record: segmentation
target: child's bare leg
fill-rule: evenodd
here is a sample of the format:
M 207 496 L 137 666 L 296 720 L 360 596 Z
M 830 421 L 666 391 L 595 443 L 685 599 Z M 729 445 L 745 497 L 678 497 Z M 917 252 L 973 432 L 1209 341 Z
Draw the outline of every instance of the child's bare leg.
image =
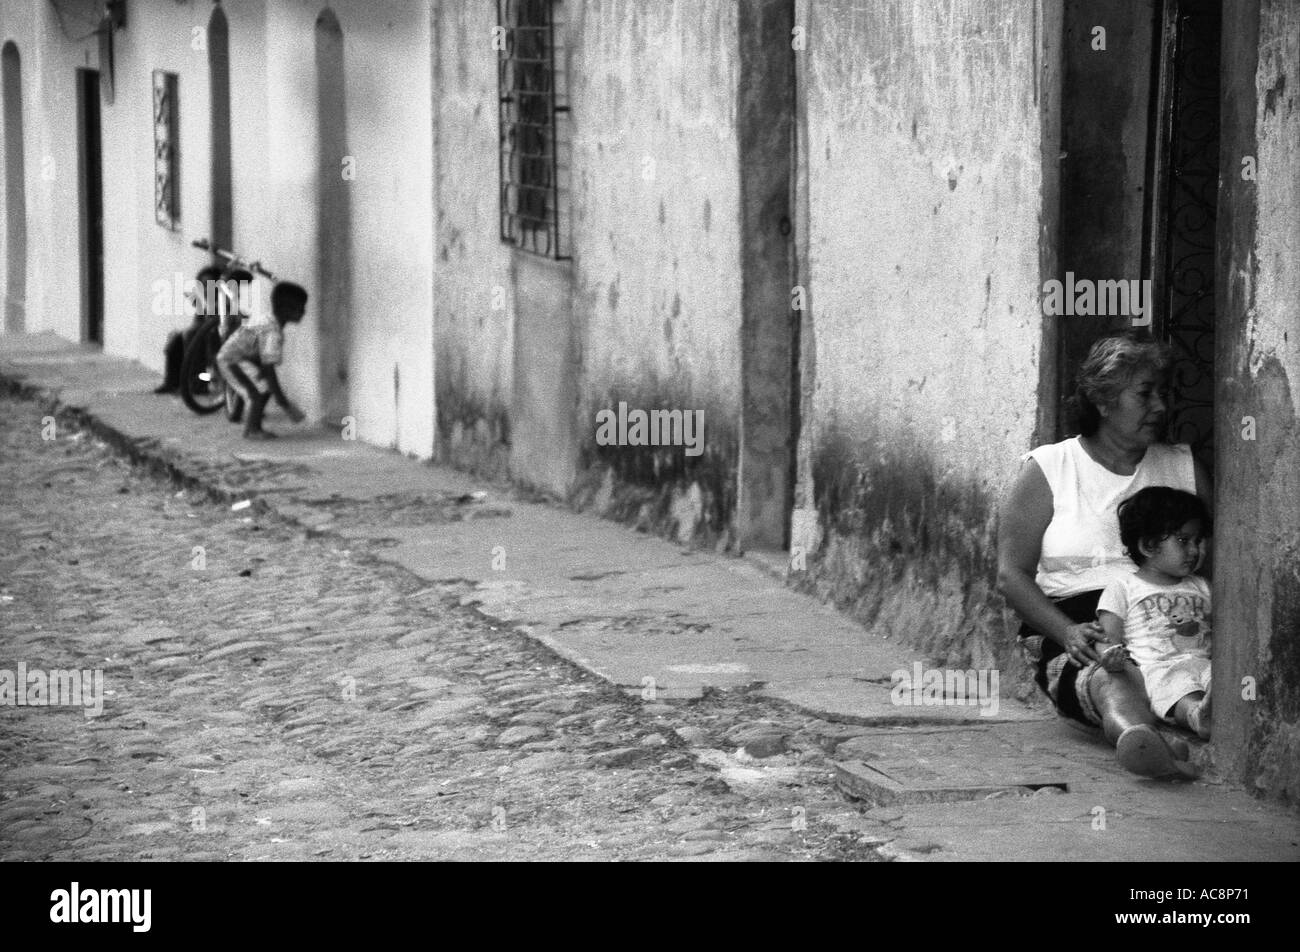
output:
M 252 401 L 246 410 L 248 414 L 245 424 L 244 434 L 245 438 L 262 439 L 272 438 L 277 435 L 263 429 L 262 422 L 266 406 L 270 398 L 269 394 L 263 393 L 254 388 Z
M 1209 693 L 1196 691 L 1186 695 L 1177 702 L 1174 708 L 1174 720 L 1178 725 L 1194 732 L 1203 739 L 1208 739 L 1210 735 L 1210 717 L 1211 709 Z

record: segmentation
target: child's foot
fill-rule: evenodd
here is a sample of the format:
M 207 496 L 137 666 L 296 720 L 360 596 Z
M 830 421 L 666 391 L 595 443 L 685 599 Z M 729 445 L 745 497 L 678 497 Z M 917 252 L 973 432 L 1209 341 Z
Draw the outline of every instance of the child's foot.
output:
M 1207 741 L 1210 737 L 1211 721 L 1211 699 L 1208 693 L 1199 703 L 1189 708 L 1187 715 L 1188 726 L 1202 739 Z
M 1173 775 L 1195 777 L 1199 771 L 1188 761 L 1175 758 L 1173 751 L 1154 727 L 1143 724 L 1129 727 L 1118 738 L 1116 744 L 1117 757 L 1121 765 L 1131 772 L 1147 777 L 1163 777 Z
M 1157 726 L 1157 730 L 1169 748 L 1172 755 L 1176 761 L 1189 761 L 1191 756 L 1191 749 L 1186 741 L 1171 730 L 1162 730 Z
M 269 440 L 278 438 L 278 434 L 262 429 L 245 431 L 243 435 L 245 439 L 256 440 Z

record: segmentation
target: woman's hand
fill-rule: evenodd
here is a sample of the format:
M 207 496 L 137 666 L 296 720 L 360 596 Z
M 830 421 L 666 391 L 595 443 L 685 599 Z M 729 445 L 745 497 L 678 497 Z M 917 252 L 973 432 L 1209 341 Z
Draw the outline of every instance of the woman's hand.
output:
M 1097 622 L 1088 622 L 1071 625 L 1065 629 L 1061 643 L 1067 656 L 1074 665 L 1083 666 L 1100 660 L 1100 653 L 1092 646 L 1094 642 L 1107 640 L 1106 635 Z

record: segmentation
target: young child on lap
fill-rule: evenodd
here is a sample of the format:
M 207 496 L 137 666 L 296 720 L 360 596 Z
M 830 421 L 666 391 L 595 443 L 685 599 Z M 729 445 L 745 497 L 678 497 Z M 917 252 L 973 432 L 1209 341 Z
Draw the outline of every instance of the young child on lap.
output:
M 1208 738 L 1210 730 L 1210 700 L 1211 596 L 1207 581 L 1194 573 L 1204 557 L 1206 540 L 1210 532 L 1210 516 L 1203 502 L 1193 494 L 1163 486 L 1145 488 L 1118 505 L 1121 540 L 1138 571 L 1113 582 L 1102 593 L 1097 610 L 1098 620 L 1113 646 L 1103 657 L 1103 664 L 1112 671 L 1130 658 L 1140 669 L 1155 715 Z

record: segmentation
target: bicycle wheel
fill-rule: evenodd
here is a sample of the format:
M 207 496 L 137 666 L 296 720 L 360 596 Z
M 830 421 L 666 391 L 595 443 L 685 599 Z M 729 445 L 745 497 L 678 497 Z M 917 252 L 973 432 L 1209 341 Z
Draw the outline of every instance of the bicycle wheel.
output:
M 216 356 L 221 344 L 218 318 L 210 316 L 197 332 L 186 351 L 182 362 L 180 390 L 183 402 L 196 414 L 206 415 L 216 412 L 225 405 L 225 385 L 216 363 Z

